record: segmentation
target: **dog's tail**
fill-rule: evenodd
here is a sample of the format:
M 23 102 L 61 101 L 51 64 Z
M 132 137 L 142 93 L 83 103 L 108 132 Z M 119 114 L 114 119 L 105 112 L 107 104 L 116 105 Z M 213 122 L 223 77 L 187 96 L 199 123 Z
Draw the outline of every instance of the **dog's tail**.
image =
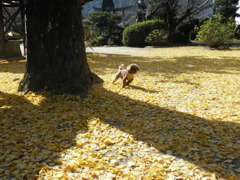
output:
M 123 64 L 122 64 L 119 66 L 119 70 L 125 69 L 125 65 Z

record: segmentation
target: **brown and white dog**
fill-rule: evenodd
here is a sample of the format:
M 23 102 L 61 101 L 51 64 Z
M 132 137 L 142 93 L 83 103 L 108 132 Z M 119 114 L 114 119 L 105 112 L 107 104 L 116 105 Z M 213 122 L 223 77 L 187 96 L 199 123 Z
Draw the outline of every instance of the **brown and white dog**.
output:
M 133 81 L 134 77 L 134 76 L 137 72 L 138 70 L 139 72 L 139 68 L 138 65 L 134 64 L 130 64 L 126 69 L 123 63 L 122 65 L 119 66 L 119 70 L 116 74 L 114 79 L 112 83 L 116 82 L 119 78 L 122 78 L 122 86 L 123 88 L 128 85 Z

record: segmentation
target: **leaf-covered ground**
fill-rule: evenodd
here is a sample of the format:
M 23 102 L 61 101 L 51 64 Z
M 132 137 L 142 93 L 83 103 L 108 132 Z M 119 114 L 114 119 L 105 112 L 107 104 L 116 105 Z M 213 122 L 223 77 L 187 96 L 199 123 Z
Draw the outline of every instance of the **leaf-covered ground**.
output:
M 88 55 L 89 64 L 93 72 L 97 73 L 105 82 L 101 85 L 96 85 L 90 93 L 88 98 L 83 100 L 71 95 L 54 96 L 32 93 L 22 95 L 16 92 L 17 87 L 25 69 L 25 61 L 9 62 L 0 62 L 0 179 L 55 179 L 78 180 L 94 179 L 109 180 L 113 179 L 170 180 L 211 180 L 220 179 L 235 180 L 240 179 L 240 48 L 232 48 L 228 50 L 207 50 L 200 47 L 176 47 L 174 48 L 159 48 L 141 52 L 109 55 L 99 54 Z M 130 87 L 122 89 L 120 81 L 114 85 L 110 82 L 121 63 L 127 64 L 137 63 L 141 69 Z

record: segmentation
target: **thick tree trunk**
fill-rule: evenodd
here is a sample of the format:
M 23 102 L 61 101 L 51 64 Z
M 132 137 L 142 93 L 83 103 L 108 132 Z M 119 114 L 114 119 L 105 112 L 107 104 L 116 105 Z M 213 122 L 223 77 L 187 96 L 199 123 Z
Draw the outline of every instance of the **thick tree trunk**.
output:
M 44 89 L 54 94 L 61 94 L 65 93 L 85 95 L 93 83 L 103 82 L 99 77 L 91 72 L 87 63 L 84 42 L 80 1 L 76 0 L 58 1 L 60 0 L 29 0 L 26 5 L 27 27 L 27 40 L 28 44 L 27 57 L 27 62 L 26 71 L 23 79 L 20 83 L 18 90 L 22 92 L 37 91 Z

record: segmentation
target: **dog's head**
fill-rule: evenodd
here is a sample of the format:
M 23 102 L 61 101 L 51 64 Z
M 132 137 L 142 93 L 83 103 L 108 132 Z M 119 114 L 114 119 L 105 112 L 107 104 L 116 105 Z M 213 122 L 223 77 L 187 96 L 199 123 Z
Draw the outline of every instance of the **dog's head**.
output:
M 135 74 L 138 70 L 139 72 L 139 68 L 138 65 L 134 64 L 130 64 L 127 68 L 128 72 L 132 74 Z

